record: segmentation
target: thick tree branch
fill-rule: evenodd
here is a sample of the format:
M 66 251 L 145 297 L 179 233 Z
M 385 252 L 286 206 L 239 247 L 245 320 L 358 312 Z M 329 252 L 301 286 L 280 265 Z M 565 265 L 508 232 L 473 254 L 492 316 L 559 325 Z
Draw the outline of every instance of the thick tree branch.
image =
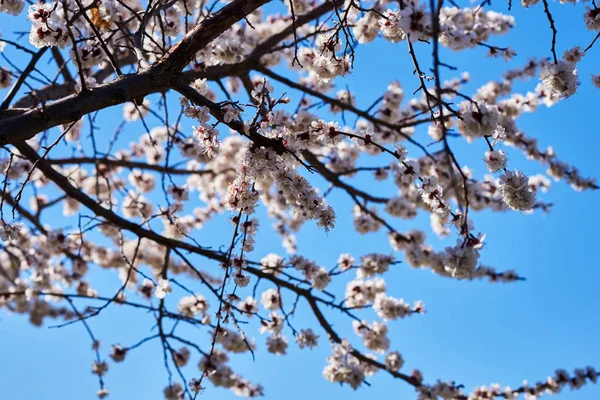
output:
M 224 7 L 202 22 L 179 41 L 158 63 L 147 69 L 132 75 L 122 75 L 110 83 L 64 98 L 41 109 L 32 110 L 15 117 L 3 119 L 0 123 L 0 146 L 12 144 L 29 139 L 38 133 L 53 127 L 76 120 L 89 113 L 129 101 L 139 100 L 149 94 L 168 90 L 171 83 L 177 79 L 181 71 L 193 58 L 195 54 L 241 19 L 270 0 L 235 0 Z

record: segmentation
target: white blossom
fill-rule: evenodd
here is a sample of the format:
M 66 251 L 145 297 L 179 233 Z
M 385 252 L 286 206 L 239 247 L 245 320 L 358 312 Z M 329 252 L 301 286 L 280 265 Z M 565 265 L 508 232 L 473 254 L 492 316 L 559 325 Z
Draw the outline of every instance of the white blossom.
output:
M 568 63 L 560 60 L 556 63 L 547 63 L 543 66 L 540 74 L 540 78 L 545 89 L 558 98 L 567 98 L 573 95 L 578 87 L 579 83 L 577 72 L 573 63 Z
M 530 190 L 528 178 L 522 172 L 514 170 L 514 172 L 506 171 L 500 178 L 501 187 L 500 188 L 503 200 L 508 206 L 514 210 L 526 211 L 531 209 L 535 202 L 535 193 Z
M 507 163 L 507 158 L 502 149 L 497 151 L 486 151 L 484 160 L 489 171 L 492 172 L 497 172 L 505 168 Z
M 155 289 L 155 296 L 159 299 L 164 299 L 168 293 L 169 294 L 170 294 L 172 290 L 169 280 L 167 279 L 160 278 L 158 282 L 158 284 Z

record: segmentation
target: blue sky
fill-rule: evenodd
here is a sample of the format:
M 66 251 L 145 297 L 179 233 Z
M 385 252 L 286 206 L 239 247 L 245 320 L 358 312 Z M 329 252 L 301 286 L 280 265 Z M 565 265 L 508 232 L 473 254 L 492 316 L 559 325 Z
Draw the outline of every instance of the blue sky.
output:
M 571 369 L 593 364 L 600 369 L 600 331 L 596 229 L 600 220 L 596 209 L 600 199 L 599 192 L 577 193 L 560 181 L 541 199 L 555 204 L 549 215 L 481 212 L 474 215 L 476 230 L 488 234 L 481 261 L 500 270 L 514 269 L 528 280 L 509 285 L 452 281 L 400 263 L 387 274 L 388 294 L 411 301 L 424 300 L 428 314 L 390 323 L 391 348 L 401 352 L 406 362 L 404 371 L 420 368 L 427 382 L 443 379 L 463 383 L 467 389 L 494 382 L 517 387 L 527 378 L 531 383 L 544 378 L 558 368 Z M 93 355 L 85 328 L 78 324 L 59 329 L 35 328 L 23 318 L 2 312 L 0 316 L 0 385 L 4 398 L 17 399 L 94 399 L 98 383 L 90 371 Z M 250 380 L 264 384 L 266 399 L 343 398 L 414 398 L 412 388 L 381 373 L 368 380 L 372 385 L 356 391 L 324 381 L 321 372 L 330 349 L 321 330 L 321 346 L 313 351 L 301 351 L 291 342 L 288 357 L 271 356 L 264 349 L 264 338 L 251 323 L 246 331 L 259 342 L 255 363 L 248 354 L 234 356 L 232 366 Z M 596 151 L 600 146 L 597 128 L 599 90 L 591 86 L 590 73 L 600 73 L 600 48 L 593 48 L 579 66 L 581 88 L 575 96 L 550 109 L 541 106 L 537 112 L 518 119 L 520 129 L 539 140 L 540 146 L 553 145 L 560 158 L 579 167 L 584 176 L 598 176 Z M 530 57 L 550 56 L 550 30 L 541 5 L 526 10 L 515 4 L 516 27 L 510 34 L 492 39 L 499 46 L 510 44 L 519 54 L 510 64 L 498 59 L 484 59 L 484 49 L 442 53 L 443 61 L 471 74 L 473 79 L 464 91 L 470 93 L 489 79 L 497 79 L 504 70 L 522 65 Z M 368 106 L 396 78 L 409 93 L 418 86 L 404 43 L 393 45 L 380 40 L 370 46 L 358 46 L 354 73 L 336 82 L 342 87 L 349 86 L 358 98 L 358 106 Z M 341 252 L 350 252 L 357 256 L 371 252 L 390 252 L 385 232 L 363 236 L 353 231 L 349 198 L 336 190 L 327 198 L 339 214 L 336 228 L 327 234 L 309 222 L 298 236 L 299 251 L 324 266 L 332 266 Z M 129 354 L 124 364 L 111 364 L 105 380 L 113 399 L 160 399 L 167 381 L 159 342 L 152 342 Z M 154 319 L 142 312 L 114 306 L 89 323 L 95 334 L 103 343 L 102 354 L 107 357 L 110 343 L 129 345 L 150 334 Z M 594 36 L 583 25 L 582 6 L 549 4 L 557 19 L 559 54 L 575 45 L 587 46 Z M 452 140 L 462 164 L 470 165 L 478 176 L 485 174 L 485 165 L 480 161 L 486 146 L 480 142 L 466 146 L 460 138 Z M 232 226 L 219 219 L 209 222 L 195 237 L 202 243 L 219 245 L 230 240 Z M 280 239 L 273 234 L 269 221 L 263 219 L 253 257 L 258 259 L 270 252 L 281 252 Z M 100 293 L 112 293 L 120 286 L 115 272 L 91 271 Z M 526 162 L 520 152 L 509 147 L 510 166 L 524 170 L 529 176 L 546 170 L 534 162 Z M 2 37 L 14 39 L 13 31 L 25 30 L 24 14 L 16 18 L 0 14 Z M 576 392 L 564 391 L 559 399 L 590 400 L 600 397 L 600 387 L 590 386 Z M 421 215 L 414 221 L 393 220 L 392 224 L 401 231 L 417 226 L 429 232 L 428 216 Z M 328 312 L 337 330 L 359 345 L 348 320 Z M 297 328 L 316 327 L 316 322 L 303 308 L 293 321 Z M 211 399 L 234 399 L 232 392 L 210 386 L 202 396 Z M 186 328 L 185 336 L 206 347 L 210 338 L 205 331 Z M 114 127 L 120 120 L 121 106 L 103 114 L 102 125 Z M 429 65 L 431 50 L 426 44 L 417 44 L 416 51 L 422 64 Z M 440 242 L 431 233 L 428 240 L 439 248 L 454 243 L 454 236 Z M 189 377 L 197 375 L 196 354 L 185 371 Z M 537 79 L 516 85 L 519 91 L 533 90 Z M 356 180 L 364 188 L 371 189 L 371 179 L 365 176 Z M 332 284 L 335 293 L 344 291 L 345 279 Z M 133 126 L 124 144 L 143 131 Z M 12 51 L 12 60 L 24 67 L 26 60 Z M 388 185 L 373 187 L 373 191 L 390 194 Z M 506 12 L 504 3 L 494 3 L 496 11 Z M 54 155 L 67 154 L 68 148 L 59 148 Z M 422 129 L 416 137 L 428 142 Z M 198 259 L 210 270 L 214 265 Z M 443 70 L 444 78 L 451 78 L 449 71 Z M 53 224 L 51 217 L 43 222 Z

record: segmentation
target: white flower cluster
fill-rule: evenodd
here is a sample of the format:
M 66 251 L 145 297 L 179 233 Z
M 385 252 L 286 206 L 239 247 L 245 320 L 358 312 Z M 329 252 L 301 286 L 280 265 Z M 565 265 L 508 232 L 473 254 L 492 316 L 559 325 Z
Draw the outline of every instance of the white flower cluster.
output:
M 408 160 L 397 163 L 392 164 L 392 170 L 395 174 L 395 183 L 400 187 L 413 184 L 415 180 L 419 175 L 419 165 L 417 161 L 415 160 L 406 159 Z
M 386 322 L 375 321 L 370 324 L 366 321 L 359 321 L 353 320 L 353 328 L 356 334 L 360 336 L 366 348 L 367 348 L 381 354 L 388 350 L 390 343 L 388 336 L 387 338 L 388 328 Z
M 465 398 L 461 390 L 454 383 L 448 382 L 443 382 L 439 380 L 435 384 L 431 385 L 422 384 L 418 389 L 418 400 L 436 400 L 440 398 L 445 399 Z M 415 371 L 417 373 L 413 372 L 413 376 L 420 381 L 422 381 L 422 376 L 419 371 Z M 485 400 L 485 398 L 480 399 Z
M 311 0 L 291 0 L 285 4 L 289 7 L 290 14 L 292 10 L 293 7 L 294 13 L 297 16 L 305 14 L 314 6 L 314 2 Z
M 398 217 L 405 219 L 411 219 L 417 216 L 417 208 L 414 203 L 409 201 L 403 197 L 398 196 L 396 197 L 391 197 L 386 204 L 385 211 L 389 214 L 393 216 Z
M 193 127 L 193 136 L 197 141 L 199 147 L 198 150 L 199 154 L 204 155 L 209 158 L 213 158 L 217 155 L 221 144 L 218 138 L 219 133 L 215 126 L 208 124 L 210 117 L 210 112 L 208 107 L 200 106 L 201 107 L 190 106 L 186 98 L 181 98 L 181 102 L 184 108 L 185 115 L 198 121 L 201 125 Z M 203 82 L 195 82 L 194 87 L 199 87 L 199 90 L 204 91 Z M 227 119 L 231 120 L 234 118 L 229 118 Z
M 277 310 L 281 308 L 281 303 L 280 294 L 277 289 L 272 288 L 263 292 L 261 296 L 261 303 L 265 309 L 272 310 Z
M 584 21 L 587 29 L 594 31 L 600 31 L 600 12 L 598 7 L 591 8 L 590 6 L 586 6 L 586 11 L 584 14 Z
M 370 368 L 351 354 L 353 347 L 345 340 L 340 344 L 334 345 L 332 349 L 332 355 L 327 358 L 328 365 L 323 369 L 323 376 L 329 381 L 335 383 L 346 383 L 356 390 L 363 382 Z
M 500 115 L 496 106 L 492 105 L 487 105 L 483 102 L 473 103 L 469 102 L 462 105 L 463 111 L 462 115 L 463 119 L 459 123 L 458 127 L 461 134 L 471 141 L 477 138 L 488 136 L 492 136 L 496 130 L 500 120 Z
M 381 277 L 367 280 L 357 279 L 347 283 L 345 295 L 345 301 L 347 306 L 353 308 L 363 307 L 373 302 L 379 293 L 385 293 L 386 287 L 385 281 Z
M 0 2 L 0 12 L 5 12 L 9 14 L 17 16 L 21 13 L 23 9 L 25 4 L 23 0 L 4 0 Z
M 286 199 L 286 204 L 291 207 L 295 218 L 301 220 L 309 220 L 314 219 L 318 221 L 318 226 L 322 226 L 327 230 L 334 226 L 335 214 L 333 210 L 308 182 L 308 181 L 297 173 L 286 156 L 276 154 L 272 149 L 258 148 L 250 146 L 246 148 L 243 158 L 238 167 L 238 177 L 229 185 L 224 201 L 226 207 L 232 210 L 241 210 L 247 214 L 252 214 L 259 197 L 259 193 L 254 187 L 255 183 L 261 186 L 265 186 L 274 183 L 282 197 Z
M 330 36 L 323 34 L 317 37 L 316 44 L 317 47 L 314 56 L 314 60 L 312 64 L 312 68 L 319 79 L 325 82 L 329 82 L 334 78 L 338 76 L 343 76 L 349 73 L 352 67 L 351 60 L 349 55 L 336 55 L 341 49 L 341 44 L 339 38 L 335 36 Z
M 420 40 L 426 40 L 431 32 L 431 16 L 426 10 L 426 5 L 416 0 L 412 0 L 405 3 L 403 9 L 394 11 L 389 10 L 379 19 L 379 23 L 382 34 L 385 38 L 395 43 L 408 38 L 413 42 Z
M 515 25 L 515 21 L 514 17 L 493 11 L 484 11 L 483 7 L 471 8 L 443 7 L 440 12 L 440 43 L 454 50 L 462 50 L 468 48 L 472 48 L 483 42 L 487 42 L 491 35 L 502 35 L 507 33 Z
M 254 158 L 251 151 L 245 148 L 244 153 L 245 156 L 240 163 L 237 169 L 237 176 L 233 182 L 228 186 L 226 195 L 223 201 L 226 207 L 231 210 L 240 210 L 249 215 L 253 213 L 259 198 L 259 192 L 254 187 L 253 178 L 265 168 L 265 164 L 258 164 L 259 158 L 254 163 Z
M 380 29 L 380 16 L 375 12 L 370 11 L 366 13 L 361 17 L 357 19 L 353 28 L 353 33 L 357 40 L 359 44 L 364 44 L 372 42 L 379 35 Z M 390 12 L 392 11 L 386 11 L 386 17 Z
M 249 341 L 243 336 L 237 332 L 224 328 L 220 327 L 218 332 L 214 332 L 212 333 L 216 339 L 216 343 L 220 344 L 224 349 L 230 352 L 235 353 L 242 353 L 253 350 L 255 349 L 255 345 Z
M 249 316 L 251 316 L 256 313 L 258 312 L 258 301 L 249 295 L 246 299 L 238 304 L 238 308 L 242 311 L 241 312 Z
M 314 333 L 312 329 L 308 328 L 309 329 L 303 329 L 299 331 L 296 335 L 296 341 L 298 345 L 301 349 L 307 348 L 312 349 L 318 346 L 318 340 L 319 336 Z
M 266 342 L 267 346 L 267 352 L 277 355 L 285 355 L 287 350 L 288 344 L 287 338 L 283 334 L 277 333 L 268 337 Z
M 111 347 L 111 351 L 110 356 L 112 360 L 118 363 L 119 362 L 123 362 L 127 353 L 128 350 L 119 345 L 114 345 L 112 346 Z
M 472 246 L 464 245 L 460 239 L 454 247 L 446 247 L 443 260 L 445 270 L 451 274 L 455 278 L 460 279 L 471 278 L 475 272 L 478 260 L 480 256 L 478 250 L 478 246 Z
M 136 121 L 148 115 L 150 111 L 151 104 L 149 99 L 145 98 L 140 106 L 130 102 L 125 104 L 123 108 L 123 115 L 125 120 L 129 122 Z
M 277 311 L 272 311 L 269 315 L 270 320 L 266 319 L 261 319 L 261 326 L 259 332 L 262 334 L 266 332 L 271 333 L 277 333 L 281 332 L 284 326 L 285 318 Z
M 244 236 L 242 243 L 242 249 L 247 253 L 253 251 L 256 243 L 256 236 L 258 229 L 259 224 L 259 220 L 255 218 L 244 220 L 241 224 L 241 230 Z M 232 219 L 232 224 L 237 217 L 237 216 Z
M 355 259 L 352 255 L 347 253 L 344 253 L 339 256 L 337 263 L 338 268 L 339 267 L 342 272 L 348 270 L 353 267 L 356 260 Z
M 64 47 L 70 40 L 68 29 L 64 21 L 62 14 L 62 7 L 57 3 L 50 2 L 48 3 L 39 3 L 31 5 L 28 12 L 28 18 L 32 24 L 29 39 L 30 43 L 37 48 L 41 48 L 47 46 L 51 47 L 55 46 Z
M 271 253 L 264 257 L 260 261 L 261 269 L 265 272 L 270 274 L 277 275 L 282 271 L 284 263 L 284 259 L 279 254 Z
M 394 351 L 388 353 L 385 358 L 385 364 L 389 371 L 397 371 L 401 369 L 404 363 L 404 361 L 400 353 Z
M 71 56 L 73 60 L 78 59 L 80 64 L 82 68 L 90 68 L 94 66 L 99 65 L 102 61 L 103 57 L 103 53 L 102 49 L 97 41 L 93 40 L 87 40 L 80 43 L 76 46 L 71 49 Z M 74 52 L 77 51 L 77 54 Z
M 384 293 L 378 293 L 375 297 L 373 308 L 376 312 L 379 317 L 385 320 L 394 320 L 398 318 L 403 318 L 408 315 L 412 314 L 412 309 L 409 304 L 405 303 L 403 299 L 398 299 L 388 296 Z
M 578 74 L 574 63 L 558 60 L 557 63 L 546 63 L 543 67 L 540 74 L 540 78 L 545 89 L 559 99 L 564 98 L 568 98 L 574 94 L 579 85 Z
M 322 267 L 320 267 L 314 262 L 303 257 L 298 255 L 294 255 L 289 262 L 294 265 L 295 269 L 301 272 L 306 280 L 307 281 L 311 282 L 312 287 L 319 290 L 324 290 L 326 286 L 330 283 L 331 277 L 326 269 Z
M 4 222 L 0 222 L 0 238 L 3 242 L 8 243 L 15 241 L 19 238 L 19 235 L 23 228 L 23 224 L 17 223 L 9 224 Z
M 372 253 L 361 257 L 361 262 L 359 267 L 357 271 L 357 278 L 368 278 L 372 277 L 377 274 L 381 275 L 385 273 L 394 260 L 392 256 L 380 254 Z
M 482 7 L 472 8 L 443 7 L 440 11 L 440 34 L 439 39 L 440 43 L 454 50 L 461 50 L 474 47 L 488 40 L 490 35 L 501 35 L 507 33 L 515 24 L 513 17 L 491 11 L 485 12 Z M 395 43 L 410 37 L 410 41 L 427 40 L 432 36 L 431 17 L 426 4 L 418 0 L 412 0 L 403 3 L 403 7 L 399 10 L 386 10 L 378 16 L 373 12 L 367 13 L 357 21 L 354 32 L 360 43 L 366 43 L 372 41 L 377 33 L 373 31 L 373 20 L 377 18 L 379 28 L 384 38 Z
M 181 384 L 179 383 L 175 383 L 166 387 L 163 391 L 163 393 L 165 400 L 183 400 L 185 397 L 185 393 L 183 388 Z
M 494 151 L 486 151 L 484 160 L 489 171 L 493 173 L 505 169 L 507 162 L 507 158 L 502 149 L 497 151 L 493 150 Z
M 97 361 L 92 364 L 92 373 L 100 377 L 104 376 L 108 371 L 108 364 L 104 361 Z
M 357 231 L 362 234 L 365 234 L 369 232 L 376 232 L 381 228 L 382 224 L 375 207 L 369 207 L 368 212 L 364 209 L 358 205 L 353 206 L 353 214 L 354 226 Z
M 514 170 L 514 172 L 506 171 L 500 178 L 501 188 L 501 193 L 503 200 L 511 209 L 515 210 L 526 211 L 531 209 L 535 203 L 535 192 L 530 189 L 529 180 L 522 172 Z
M 160 278 L 155 288 L 155 297 L 156 297 L 161 300 L 165 298 L 167 294 L 171 294 L 172 290 L 170 283 L 168 279 Z
M 252 383 L 233 371 L 227 364 L 229 358 L 226 352 L 215 348 L 209 355 L 204 355 L 198 365 L 198 367 L 202 373 L 206 373 L 213 385 L 217 387 L 223 387 L 231 389 L 236 395 L 249 398 L 257 397 L 263 395 L 263 389 L 261 385 L 256 385 Z
M 200 294 L 195 295 L 182 297 L 179 301 L 177 308 L 180 313 L 184 316 L 192 318 L 198 315 L 203 315 L 207 312 L 209 305 L 205 297 Z
M 560 392 L 563 388 L 568 387 L 572 390 L 579 389 L 588 382 L 596 383 L 598 379 L 598 373 L 594 367 L 587 367 L 584 369 L 576 369 L 572 375 L 563 369 L 556 370 L 554 376 L 550 376 L 543 382 L 538 382 L 534 385 L 530 385 L 526 380 L 521 388 L 517 390 L 507 387 L 503 387 L 498 384 L 493 384 L 489 386 L 484 386 L 476 387 L 467 397 L 468 400 L 480 400 L 501 397 L 508 399 L 517 399 L 522 392 L 526 400 L 534 400 L 546 394 L 554 395 Z
M 448 205 L 443 200 L 443 188 L 439 185 L 437 176 L 433 175 L 429 176 L 425 176 L 420 179 L 422 183 L 420 188 L 421 198 L 425 204 L 429 206 L 432 211 L 442 219 L 446 218 L 450 215 L 451 211 Z

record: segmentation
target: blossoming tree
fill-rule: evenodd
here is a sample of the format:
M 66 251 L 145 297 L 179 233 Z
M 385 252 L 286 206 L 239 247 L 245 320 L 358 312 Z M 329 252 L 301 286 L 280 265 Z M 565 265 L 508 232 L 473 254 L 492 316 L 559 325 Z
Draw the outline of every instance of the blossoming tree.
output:
M 0 310 L 27 315 L 34 326 L 56 318 L 59 325 L 84 324 L 96 352 L 91 372 L 98 376 L 100 399 L 109 394 L 104 380 L 112 363 L 127 362 L 127 355 L 153 340 L 161 343 L 168 377 L 163 394 L 168 399 L 196 398 L 207 385 L 222 386 L 245 398 L 261 395 L 264 387 L 237 374 L 228 360 L 233 353 L 253 353 L 258 345 L 245 321 L 257 320 L 267 351 L 283 356 L 293 340 L 302 350 L 331 345 L 331 355 L 324 361 L 323 378 L 358 389 L 374 373 L 388 374 L 414 388 L 418 399 L 454 399 L 533 398 L 597 381 L 595 367 L 557 371 L 545 380 L 516 388 L 493 386 L 467 390 L 459 383 L 431 379 L 418 370 L 407 372 L 388 335 L 388 322 L 426 312 L 422 302 L 407 303 L 386 290 L 385 272 L 398 262 L 452 279 L 511 283 L 522 279 L 516 271 L 497 271 L 480 263 L 484 235 L 475 232 L 476 211 L 537 212 L 550 208 L 536 193 L 548 190 L 551 181 L 544 175 L 530 176 L 511 167 L 506 146 L 547 167 L 549 177 L 567 182 L 577 191 L 598 189 L 595 183 L 517 127 L 519 117 L 576 95 L 580 82 L 576 65 L 586 60 L 600 34 L 600 9 L 595 4 L 553 5 L 557 17 L 561 7 L 580 7 L 584 26 L 591 32 L 589 42 L 558 54 L 555 17 L 547 0 L 522 0 L 522 5 L 508 3 L 508 14 L 489 10 L 490 0 L 461 9 L 453 0 L 283 0 L 285 12 L 273 11 L 269 0 L 206 1 L 202 0 L 62 0 L 30 4 L 26 10 L 23 0 L 0 0 L 1 21 L 13 18 L 23 25 L 23 33 L 0 39 L 0 53 L 8 46 L 28 59 L 22 70 L 6 56 L 0 71 L 0 86 L 6 93 L 0 107 L 0 132 L 2 183 L 0 218 Z M 548 58 L 536 59 L 491 80 L 473 93 L 465 92 L 466 73 L 444 82 L 439 76 L 456 69 L 443 62 L 439 48 L 461 51 L 483 46 L 492 57 L 512 59 L 514 50 L 489 44 L 490 37 L 507 33 L 514 25 L 510 7 L 541 7 L 548 27 Z M 344 88 L 344 76 L 351 73 L 360 48 L 376 40 L 393 42 L 407 54 L 415 73 L 392 82 L 369 108 L 359 108 L 351 87 Z M 295 233 L 310 223 L 331 231 L 338 219 L 351 219 L 359 235 L 385 230 L 389 238 L 389 253 L 342 253 L 337 260 L 311 260 L 297 251 Z M 118 306 L 135 308 L 155 321 L 156 330 L 136 343 L 101 346 L 88 322 L 108 308 Z M 411 220 L 420 212 L 430 215 L 432 232 L 449 240 L 447 248 L 429 246 L 424 230 L 398 231 L 398 219 Z M 227 217 L 229 237 L 220 239 L 220 249 L 208 247 L 195 238 L 207 220 Z M 452 147 L 464 138 L 491 174 L 479 177 L 460 162 Z M 282 241 L 280 253 L 254 254 L 257 233 L 271 223 Z M 88 271 L 119 275 L 122 285 L 109 293 L 99 293 Z M 343 193 L 355 204 L 351 213 L 341 212 L 326 199 L 331 191 Z M 178 326 L 190 325 L 210 333 L 206 341 L 180 336 Z M 313 326 L 298 328 L 290 318 L 302 307 L 311 314 Z M 516 80 L 539 80 L 534 90 L 522 94 L 513 89 Z M 344 317 L 348 325 L 333 327 L 324 309 Z M 105 115 L 115 119 L 114 107 L 122 109 L 111 133 L 104 129 Z M 375 184 L 395 188 L 384 196 L 373 195 Z M 344 282 L 345 292 L 337 293 L 329 288 L 333 280 Z M 200 362 L 192 377 L 182 369 L 191 362 Z M 376 182 L 367 185 L 357 177 L 370 173 Z M 427 130 L 427 141 L 417 140 L 415 130 Z M 598 75 L 580 84 L 600 86 Z

